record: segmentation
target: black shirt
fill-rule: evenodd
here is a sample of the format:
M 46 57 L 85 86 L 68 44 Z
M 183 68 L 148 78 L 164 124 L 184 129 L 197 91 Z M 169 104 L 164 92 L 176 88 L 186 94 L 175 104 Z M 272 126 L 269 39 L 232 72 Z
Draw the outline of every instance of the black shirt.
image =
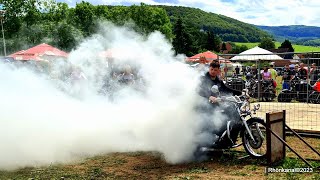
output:
M 295 75 L 292 73 L 294 72 L 289 69 L 284 69 L 283 74 L 282 76 L 284 81 L 289 81 L 290 80 L 292 75 Z
M 312 78 L 311 80 L 313 81 L 317 81 L 320 77 L 320 70 L 319 69 L 315 69 L 312 73 L 311 79 Z
M 240 68 L 238 67 L 235 68 L 236 74 L 239 74 L 240 72 Z
M 298 72 L 299 74 L 299 78 L 302 79 L 306 80 L 307 78 L 307 70 L 304 68 L 300 68 Z
M 212 79 L 208 71 L 201 79 L 201 83 L 198 91 L 199 95 L 203 97 L 208 98 L 211 96 L 215 96 L 216 97 L 211 90 L 211 88 L 213 85 L 217 85 L 219 89 L 220 94 L 223 95 L 228 95 L 226 94 L 235 95 L 240 95 L 243 93 L 240 91 L 234 90 L 228 87 L 224 84 L 222 80 L 221 80 L 217 77 L 214 79 Z

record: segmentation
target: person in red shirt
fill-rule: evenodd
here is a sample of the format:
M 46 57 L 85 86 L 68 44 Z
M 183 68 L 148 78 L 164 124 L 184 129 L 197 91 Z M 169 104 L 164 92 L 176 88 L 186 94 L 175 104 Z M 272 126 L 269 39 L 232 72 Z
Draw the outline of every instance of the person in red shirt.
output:
M 318 92 L 320 92 L 320 77 L 314 85 L 313 84 L 313 89 Z

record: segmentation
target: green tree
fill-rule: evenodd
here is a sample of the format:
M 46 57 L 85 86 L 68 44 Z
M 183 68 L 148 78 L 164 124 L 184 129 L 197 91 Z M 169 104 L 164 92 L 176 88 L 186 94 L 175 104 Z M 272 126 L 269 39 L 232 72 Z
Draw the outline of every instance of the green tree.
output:
M 214 49 L 215 44 L 213 43 L 215 43 L 214 39 L 214 35 L 212 31 L 207 31 L 207 39 L 205 47 L 207 50 L 213 51 Z
M 267 38 L 262 38 L 262 39 L 258 46 L 261 48 L 266 49 L 268 50 L 273 49 L 275 48 L 275 44 L 272 40 L 271 38 L 265 37 Z
M 221 50 L 223 53 L 226 49 L 227 51 L 226 43 L 224 41 L 221 46 Z
M 30 25 L 37 24 L 41 19 L 41 15 L 40 10 L 36 7 L 41 5 L 40 1 L 34 0 L 28 0 L 28 3 L 25 3 L 25 8 L 24 10 L 26 14 L 25 15 L 23 19 L 23 20 L 27 26 L 32 26 Z
M 63 21 L 59 23 L 53 34 L 53 44 L 57 45 L 61 49 L 69 51 L 76 46 L 79 41 L 83 38 L 82 32 L 80 30 L 69 24 L 65 21 Z
M 234 43 L 231 43 L 232 47 L 232 50 L 228 53 L 233 54 L 238 54 L 243 52 L 249 49 L 248 48 L 248 47 L 244 45 L 239 46 Z
M 103 5 L 99 5 L 95 7 L 95 16 L 102 19 L 107 19 L 110 15 L 110 13 L 107 6 Z
M 115 24 L 118 25 L 123 25 L 130 19 L 129 12 L 129 8 L 124 6 L 113 6 L 115 7 L 110 7 L 109 12 L 110 12 L 109 15 L 108 20 L 109 20 Z
M 68 17 L 69 9 L 68 4 L 66 3 L 54 3 L 54 2 L 50 4 L 48 3 L 46 3 L 46 6 L 43 15 L 45 21 L 50 21 L 59 22 L 66 19 Z
M 134 5 L 129 8 L 130 12 L 130 16 L 133 21 L 134 21 L 138 28 L 138 30 L 144 34 L 148 34 L 157 30 L 164 34 L 168 39 L 172 39 L 173 35 L 172 34 L 172 26 L 169 18 L 166 13 L 165 9 L 149 6 L 141 2 L 140 6 L 138 6 Z
M 205 46 L 207 50 L 213 51 L 220 52 L 220 47 L 221 39 L 215 35 L 212 31 L 207 31 L 207 39 L 206 46 Z
M 206 12 L 202 10 L 188 7 L 159 6 L 158 7 L 164 8 L 172 21 L 173 23 L 177 17 L 183 17 L 184 24 L 192 24 L 199 29 L 203 29 L 205 31 L 211 30 L 224 41 L 243 42 L 256 42 L 260 41 L 261 37 L 271 37 L 268 33 L 259 29 L 255 26 L 221 15 Z
M 21 40 L 22 40 L 27 44 L 33 45 L 40 44 L 42 41 L 48 34 L 45 29 L 43 25 L 42 24 L 38 24 L 28 25 L 25 23 L 21 26 L 19 33 L 19 36 Z
M 288 48 L 288 52 L 294 52 L 294 48 L 292 46 L 291 42 L 289 40 L 285 40 L 280 46 L 279 48 Z M 292 59 L 294 54 L 292 53 L 288 53 L 290 54 L 286 54 L 284 57 L 284 59 Z
M 191 54 L 192 50 L 192 43 L 190 35 L 186 32 L 186 29 L 181 19 L 182 18 L 179 18 L 174 26 L 174 30 L 173 30 L 175 37 L 172 43 L 175 50 L 176 54 L 185 54 L 188 56 L 193 55 Z
M 94 33 L 95 19 L 95 15 L 94 13 L 95 9 L 93 5 L 88 2 L 86 2 L 82 1 L 82 2 L 77 4 L 74 10 L 74 18 L 76 26 L 80 29 L 81 29 L 85 36 L 88 36 Z
M 19 31 L 20 28 L 22 24 L 22 18 L 25 13 L 25 4 L 24 0 L 6 0 L 4 1 L 0 2 L 4 4 L 5 8 L 4 21 L 4 25 L 3 25 L 6 32 L 6 36 L 7 36 L 10 38 Z

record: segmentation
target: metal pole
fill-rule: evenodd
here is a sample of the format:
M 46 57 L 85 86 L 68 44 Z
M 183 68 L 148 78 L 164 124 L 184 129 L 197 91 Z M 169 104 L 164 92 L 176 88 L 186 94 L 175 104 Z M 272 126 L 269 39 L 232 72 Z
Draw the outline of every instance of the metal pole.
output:
M 280 137 L 269 128 L 267 129 L 279 140 L 283 143 L 286 145 L 284 146 L 286 146 L 294 153 L 302 160 L 310 167 L 313 168 L 313 166 L 309 163 L 301 156 L 294 150 Z
M 311 81 L 310 66 L 310 56 L 308 56 L 307 63 L 307 72 L 308 70 L 306 80 L 307 82 L 306 87 L 307 85 L 306 89 L 307 87 L 306 91 L 307 89 L 307 103 L 309 103 L 309 83 L 311 87 Z M 313 54 L 312 52 L 312 56 L 313 58 Z
M 3 21 L 2 17 L 1 18 L 2 33 L 3 40 L 4 52 L 4 56 L 6 56 L 6 46 L 4 34 Z
M 256 60 L 256 62 L 257 74 L 256 74 L 258 81 L 258 93 L 257 91 L 258 98 L 258 102 L 260 102 L 260 92 L 261 86 L 260 81 L 261 83 L 260 74 L 260 59 Z
M 310 145 L 297 133 L 288 126 L 285 124 L 285 127 L 289 130 L 295 135 L 302 141 L 313 151 L 320 157 L 320 153 Z

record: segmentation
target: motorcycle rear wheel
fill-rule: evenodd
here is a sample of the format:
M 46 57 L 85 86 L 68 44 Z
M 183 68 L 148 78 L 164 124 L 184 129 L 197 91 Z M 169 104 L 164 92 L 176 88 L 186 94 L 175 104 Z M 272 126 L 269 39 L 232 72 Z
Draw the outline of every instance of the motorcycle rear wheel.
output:
M 252 157 L 258 159 L 262 159 L 266 157 L 267 150 L 266 133 L 266 124 L 262 119 L 258 118 L 252 118 L 247 121 L 247 123 L 249 128 L 254 138 L 255 142 L 252 140 L 249 134 L 246 130 L 247 129 L 243 129 L 242 136 L 242 140 L 245 151 Z

